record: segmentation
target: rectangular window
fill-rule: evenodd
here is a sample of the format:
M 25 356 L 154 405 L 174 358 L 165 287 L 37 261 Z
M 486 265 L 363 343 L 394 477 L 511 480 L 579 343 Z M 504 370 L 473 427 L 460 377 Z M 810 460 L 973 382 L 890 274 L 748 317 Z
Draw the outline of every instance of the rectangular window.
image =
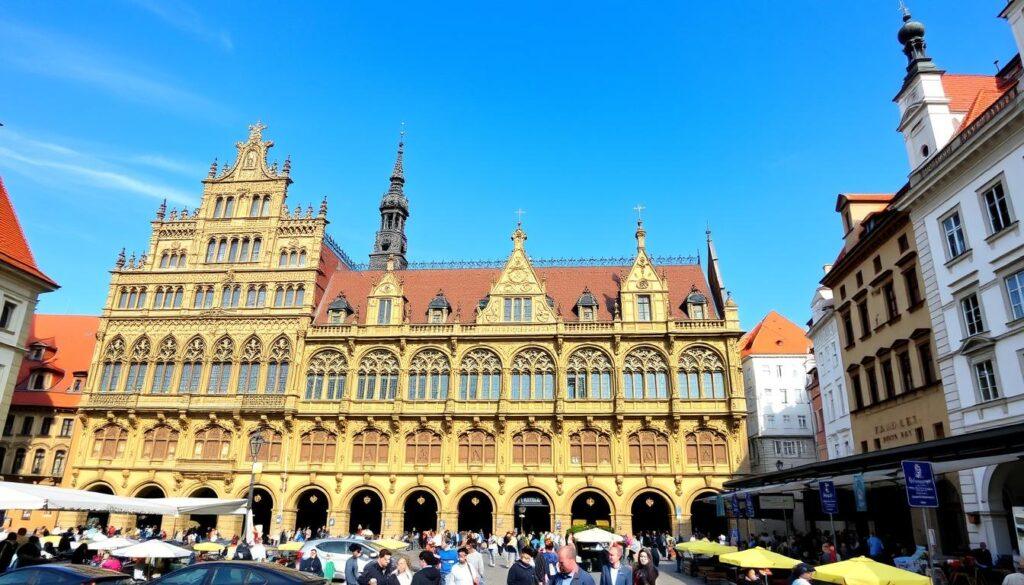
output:
M 855 342 L 855 337 L 853 324 L 851 315 L 849 311 L 843 311 L 841 314 L 842 323 L 847 347 L 852 346 Z
M 994 365 L 991 359 L 974 363 L 974 372 L 980 400 L 985 401 L 993 400 L 1000 397 L 999 389 L 996 380 Z
M 141 392 L 143 388 L 148 367 L 148 364 L 144 363 L 132 363 L 129 367 L 126 387 L 125 392 Z
M 179 393 L 190 393 L 198 391 L 201 372 L 202 368 L 202 364 L 198 362 L 187 362 L 182 365 L 182 371 L 178 389 Z
M 861 337 L 864 338 L 871 335 L 870 317 L 868 311 L 867 301 L 865 299 L 857 303 L 858 313 L 861 330 Z
M 765 423 L 767 428 L 774 428 L 775 426 L 775 415 L 770 414 L 765 416 Z
M 851 381 L 851 388 L 853 392 L 855 404 L 857 409 L 860 409 L 864 407 L 864 402 L 862 390 L 862 386 L 859 372 L 855 371 L 850 373 Z
M 801 429 L 807 429 L 807 419 L 805 415 L 798 415 L 797 417 L 798 427 Z
M 114 391 L 118 388 L 120 375 L 122 364 L 118 362 L 104 364 L 101 372 L 100 391 L 106 392 L 110 392 Z
M 911 267 L 902 273 L 906 290 L 908 303 L 910 307 L 914 307 L 922 300 L 915 267 Z
M 926 342 L 918 346 L 918 352 L 925 385 L 935 382 L 934 363 L 933 355 L 929 343 Z
M 1012 223 L 1012 219 L 1008 202 L 1003 189 L 1002 183 L 997 183 L 983 193 L 983 198 L 985 203 L 985 207 L 991 235 L 1000 232 Z
M 894 283 L 890 282 L 883 286 L 883 295 L 885 303 L 888 321 L 895 319 L 899 314 L 897 301 L 893 284 Z
M 10 301 L 5 301 L 3 304 L 2 310 L 0 310 L 0 329 L 11 330 L 15 312 L 17 308 L 17 304 Z
M 887 360 L 883 361 L 881 366 L 882 376 L 882 392 L 881 399 L 885 400 L 895 395 L 894 380 L 894 374 L 891 360 Z
M 45 436 L 50 436 L 51 432 L 51 428 L 54 421 L 53 417 L 44 417 L 41 422 L 40 435 Z
M 226 394 L 228 390 L 228 386 L 232 371 L 232 364 L 225 362 L 216 362 L 211 365 L 209 377 L 209 381 L 207 393 L 212 394 Z
M 713 372 L 712 375 L 713 398 L 718 399 L 725 399 L 724 372 Z
M 377 325 L 381 325 L 390 324 L 391 321 L 392 299 L 380 299 L 378 302 Z
M 173 372 L 173 363 L 167 362 L 159 362 L 155 364 L 152 388 L 152 393 L 168 393 L 171 389 L 171 380 Z
M 958 211 L 956 211 L 946 217 L 941 222 L 942 228 L 945 236 L 947 251 L 951 259 L 958 257 L 967 251 L 965 238 Z
M 870 402 L 870 404 L 876 404 L 879 400 L 878 387 L 877 380 L 875 376 L 875 371 L 873 367 L 864 368 L 867 380 Z
M 23 417 L 20 434 L 24 436 L 30 435 L 34 424 L 34 417 L 30 416 Z
M 902 393 L 907 393 L 913 390 L 914 386 L 911 368 L 911 359 L 908 351 L 903 351 L 898 354 L 897 358 L 899 366 L 901 383 L 901 387 L 900 389 Z
M 637 319 L 640 321 L 652 321 L 651 308 L 651 297 L 648 295 L 639 295 L 637 298 Z
M 980 306 L 978 298 L 976 294 L 973 293 L 960 300 L 961 309 L 967 336 L 972 336 L 983 332 L 984 328 Z
M 785 428 L 789 428 L 791 425 L 792 421 L 792 417 L 789 415 L 782 415 L 782 420 L 784 429 Z
M 74 423 L 74 419 L 66 418 L 61 420 L 61 426 L 59 436 L 62 437 L 71 437 Z
M 1024 269 L 1008 276 L 1005 280 L 1007 291 L 1011 307 L 1011 319 L 1014 320 L 1024 318 Z
M 787 404 L 789 403 L 788 396 L 788 390 L 785 389 L 781 389 L 780 392 L 781 399 L 780 399 L 782 404 Z
M 532 322 L 532 298 L 504 298 L 504 320 L 507 322 Z

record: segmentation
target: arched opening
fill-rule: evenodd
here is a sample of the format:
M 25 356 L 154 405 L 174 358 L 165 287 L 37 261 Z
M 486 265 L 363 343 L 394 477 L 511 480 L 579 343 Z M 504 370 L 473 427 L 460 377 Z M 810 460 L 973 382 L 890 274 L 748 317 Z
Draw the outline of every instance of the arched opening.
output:
M 939 500 L 942 504 L 936 511 L 938 518 L 939 532 L 941 548 L 944 553 L 950 554 L 956 551 L 969 549 L 969 543 L 963 505 L 960 496 L 959 491 L 947 477 L 941 477 L 936 480 Z
M 584 491 L 575 497 L 571 506 L 571 522 L 573 526 L 584 525 L 592 525 L 604 527 L 611 527 L 611 509 L 608 500 L 600 493 L 593 491 Z
M 436 499 L 432 494 L 424 490 L 416 490 L 409 494 L 405 500 L 403 520 L 403 531 L 409 533 L 421 532 L 425 530 L 436 530 L 438 521 L 438 508 Z
M 478 490 L 471 490 L 462 496 L 458 503 L 458 522 L 457 531 L 472 531 L 490 534 L 493 529 L 493 508 L 490 497 Z
M 208 514 L 190 514 L 189 527 L 197 529 L 197 532 L 205 538 L 207 533 L 213 528 L 217 527 L 217 516 Z M 204 487 L 193 492 L 189 497 L 198 498 L 218 498 L 217 494 L 210 488 Z
M 86 525 L 89 526 L 106 527 L 109 521 L 109 513 L 105 512 L 99 512 L 91 511 L 87 514 Z M 97 485 L 90 487 L 87 491 L 104 494 L 113 495 L 114 493 L 112 489 L 108 486 L 103 484 L 97 484 Z
M 690 509 L 691 517 L 691 533 L 706 536 L 710 539 L 716 538 L 719 535 L 728 533 L 727 522 L 727 517 L 718 517 L 716 504 L 714 500 L 706 501 L 702 499 L 710 496 L 714 496 L 714 492 L 706 492 L 695 497 Z
M 672 532 L 672 507 L 665 497 L 658 493 L 649 491 L 637 494 L 632 503 L 631 510 L 633 534 L 657 532 L 659 533 Z
M 369 529 L 375 536 L 381 533 L 383 510 L 383 503 L 379 495 L 374 490 L 364 489 L 359 491 L 352 497 L 350 508 L 349 533 L 356 534 Z
M 988 500 L 989 507 L 993 513 L 992 520 L 992 532 L 995 536 L 993 550 L 1006 555 L 1011 551 L 1017 554 L 1021 553 L 1018 538 L 1016 531 L 1013 511 L 1013 507 L 1024 507 L 1024 461 L 999 464 L 993 472 L 989 481 Z
M 269 491 L 262 487 L 255 487 L 253 494 L 252 510 L 253 518 L 253 525 L 255 529 L 260 531 L 260 534 L 264 536 L 270 534 L 274 503 L 273 497 Z
M 525 533 L 543 533 L 551 530 L 551 509 L 549 501 L 545 495 L 536 491 L 526 491 L 515 500 L 514 506 L 515 526 Z
M 150 514 L 141 514 L 136 516 L 136 528 L 141 529 L 149 527 L 157 533 L 161 529 L 162 515 Z M 151 485 L 144 488 L 137 493 L 135 497 L 147 499 L 163 498 L 167 496 L 161 487 L 155 485 Z
M 297 512 L 295 530 L 304 530 L 308 528 L 315 535 L 319 529 L 327 527 L 328 519 L 329 500 L 327 494 L 318 488 L 308 488 L 300 493 L 296 501 Z

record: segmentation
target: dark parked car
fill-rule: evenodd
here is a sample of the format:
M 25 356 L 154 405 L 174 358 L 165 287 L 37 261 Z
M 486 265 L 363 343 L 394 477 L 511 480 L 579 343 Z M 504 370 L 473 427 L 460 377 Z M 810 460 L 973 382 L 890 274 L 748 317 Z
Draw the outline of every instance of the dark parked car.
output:
M 154 585 L 219 585 L 223 584 L 254 585 L 327 585 L 323 577 L 302 572 L 270 563 L 264 563 L 249 561 L 213 561 L 203 562 L 177 570 L 151 582 Z
M 86 565 L 54 564 L 44 564 L 25 567 L 3 573 L 0 577 L 0 585 L 84 585 L 88 584 L 107 585 L 130 585 L 135 582 L 132 578 L 122 573 Z

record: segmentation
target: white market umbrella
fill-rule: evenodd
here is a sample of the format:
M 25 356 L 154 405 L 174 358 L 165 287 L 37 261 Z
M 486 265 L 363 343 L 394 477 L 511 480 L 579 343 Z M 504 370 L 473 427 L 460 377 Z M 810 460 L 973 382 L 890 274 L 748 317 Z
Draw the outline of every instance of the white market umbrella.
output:
M 112 550 L 137 545 L 139 541 L 123 537 L 116 536 L 114 537 L 89 543 L 87 547 L 91 550 Z
M 192 553 L 188 550 L 157 539 L 152 539 L 141 543 L 128 546 L 111 551 L 112 555 L 120 557 L 133 558 L 181 558 L 190 556 Z
M 600 543 L 605 544 L 624 541 L 621 536 L 600 528 L 592 528 L 576 533 L 573 538 L 576 542 L 583 543 Z

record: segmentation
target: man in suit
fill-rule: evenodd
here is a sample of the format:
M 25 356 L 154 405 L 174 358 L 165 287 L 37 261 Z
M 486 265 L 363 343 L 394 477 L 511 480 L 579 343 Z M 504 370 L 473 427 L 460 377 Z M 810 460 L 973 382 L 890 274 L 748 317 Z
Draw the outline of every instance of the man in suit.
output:
M 577 549 L 572 545 L 564 545 L 558 551 L 558 573 L 550 580 L 551 585 L 595 585 L 592 576 L 577 564 Z
M 607 563 L 602 568 L 600 581 L 600 585 L 632 585 L 632 572 L 630 568 L 622 563 L 623 549 L 618 543 L 612 545 L 608 548 L 607 555 Z

